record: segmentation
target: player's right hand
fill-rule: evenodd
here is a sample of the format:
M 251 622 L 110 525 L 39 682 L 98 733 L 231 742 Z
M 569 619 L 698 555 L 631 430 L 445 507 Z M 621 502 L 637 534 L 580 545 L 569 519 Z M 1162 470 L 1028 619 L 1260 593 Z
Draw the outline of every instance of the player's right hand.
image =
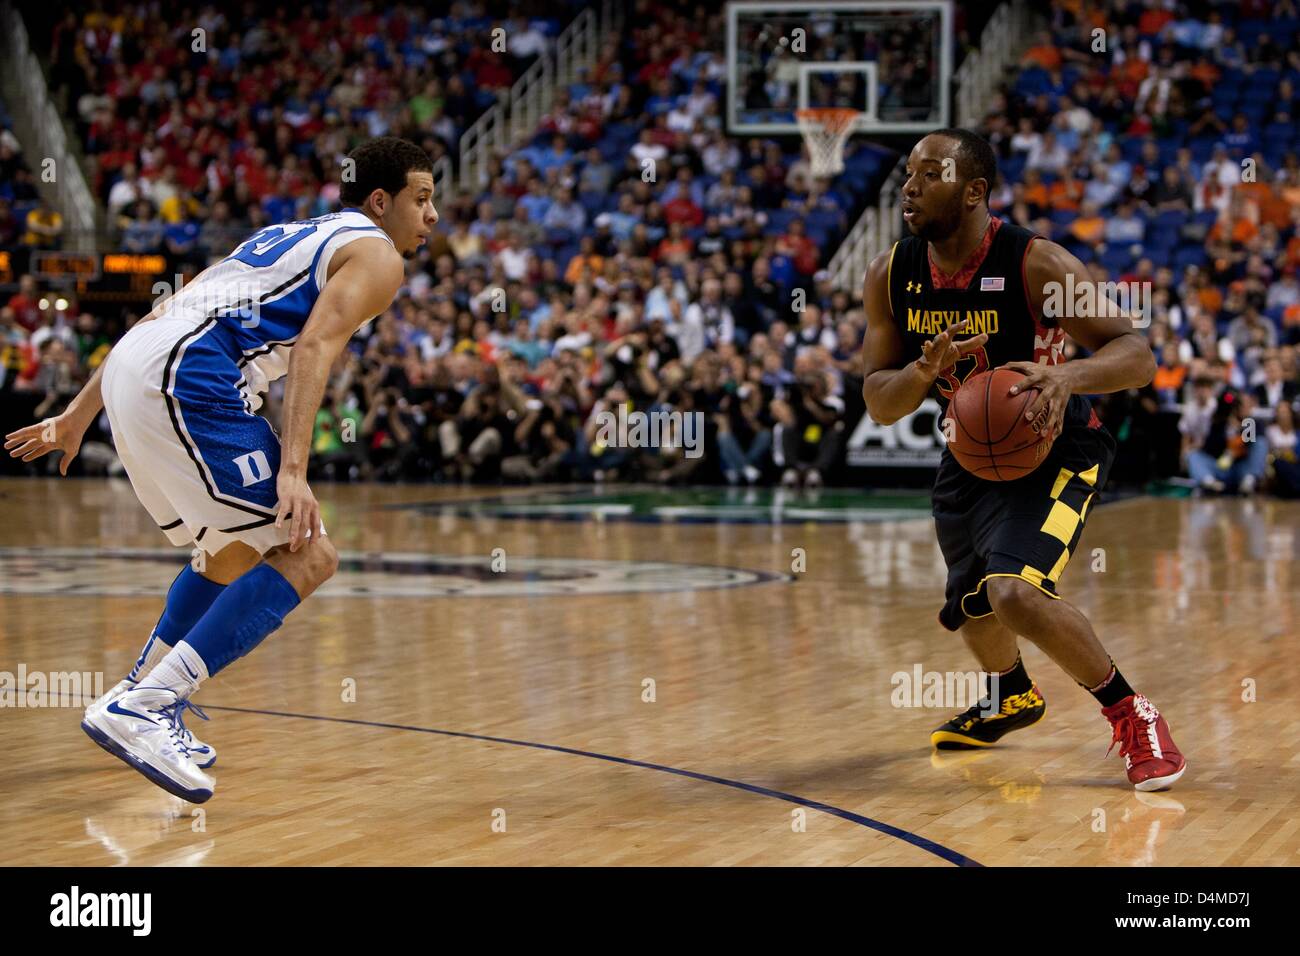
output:
M 278 500 L 275 527 L 280 529 L 287 518 L 290 522 L 290 536 L 288 544 L 291 552 L 296 552 L 302 544 L 318 540 L 321 536 L 320 508 L 304 477 L 300 477 L 281 471 L 277 479 L 277 490 Z
M 87 425 L 66 413 L 6 434 L 5 448 L 11 457 L 18 458 L 28 463 L 55 450 L 61 450 L 64 454 L 59 466 L 61 475 L 66 476 L 69 465 L 78 454 Z
M 937 379 L 942 372 L 970 353 L 985 345 L 988 340 L 988 333 L 983 333 L 959 342 L 954 340 L 956 335 L 968 330 L 970 320 L 966 319 L 949 327 L 933 339 L 922 343 L 923 356 L 915 361 L 918 370 L 932 381 Z

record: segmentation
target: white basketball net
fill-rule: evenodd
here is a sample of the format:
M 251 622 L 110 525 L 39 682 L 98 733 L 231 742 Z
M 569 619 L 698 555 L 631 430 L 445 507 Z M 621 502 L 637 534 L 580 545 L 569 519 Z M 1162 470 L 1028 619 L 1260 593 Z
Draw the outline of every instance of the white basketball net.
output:
M 829 177 L 837 175 L 844 170 L 843 156 L 846 143 L 853 130 L 859 111 L 845 108 L 813 108 L 796 110 L 796 119 L 809 151 L 811 174 L 816 177 Z

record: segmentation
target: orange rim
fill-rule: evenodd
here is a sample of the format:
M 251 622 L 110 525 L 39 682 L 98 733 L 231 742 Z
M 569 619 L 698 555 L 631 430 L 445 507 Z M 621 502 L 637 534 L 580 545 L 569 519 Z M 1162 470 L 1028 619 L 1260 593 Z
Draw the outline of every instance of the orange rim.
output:
M 850 125 L 861 115 L 859 111 L 854 109 L 825 107 L 800 109 L 795 111 L 796 119 L 802 121 L 819 125 L 829 132 L 837 132 L 841 131 Z

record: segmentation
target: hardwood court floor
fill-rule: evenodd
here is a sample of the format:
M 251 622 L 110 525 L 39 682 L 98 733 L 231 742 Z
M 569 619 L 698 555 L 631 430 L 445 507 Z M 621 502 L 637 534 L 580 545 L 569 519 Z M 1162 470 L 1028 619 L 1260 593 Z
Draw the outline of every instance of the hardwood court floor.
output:
M 949 709 L 893 707 L 891 674 L 973 668 L 958 640 L 935 622 L 943 573 L 925 512 L 862 513 L 852 522 L 733 523 L 628 521 L 622 508 L 594 509 L 606 520 L 556 520 L 535 490 L 319 486 L 326 525 L 341 551 L 360 556 L 255 652 L 205 685 L 196 697 L 213 719 L 190 723 L 220 751 L 216 794 L 198 815 L 95 747 L 79 730 L 79 708 L 0 708 L 0 864 L 712 864 L 995 865 L 1292 864 L 1300 862 L 1300 645 L 1296 609 L 1299 505 L 1270 501 L 1133 499 L 1098 509 L 1061 589 L 1088 613 L 1125 674 L 1166 712 L 1190 769 L 1172 792 L 1139 796 L 1128 786 L 1095 703 L 1030 645 L 1024 658 L 1049 702 L 1045 720 L 988 752 L 932 754 L 926 737 Z M 128 668 L 161 609 L 161 596 L 186 553 L 168 550 L 123 481 L 0 480 L 0 672 L 102 671 L 109 684 Z M 484 497 L 517 503 L 532 520 L 454 504 Z M 806 572 L 791 574 L 791 551 L 806 554 Z M 1095 548 L 1104 549 L 1105 572 L 1090 570 Z M 496 548 L 504 549 L 504 574 L 489 567 Z

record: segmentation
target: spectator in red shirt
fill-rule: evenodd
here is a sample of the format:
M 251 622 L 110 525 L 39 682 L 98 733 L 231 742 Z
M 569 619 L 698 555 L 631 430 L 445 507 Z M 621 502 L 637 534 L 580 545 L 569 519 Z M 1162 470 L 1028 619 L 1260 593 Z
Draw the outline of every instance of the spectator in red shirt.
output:
M 777 250 L 787 255 L 793 260 L 797 272 L 804 276 L 811 276 L 817 271 L 819 254 L 817 245 L 806 234 L 803 219 L 793 219 L 790 224 L 787 232 L 777 240 Z
M 38 292 L 35 278 L 29 275 L 25 275 L 20 278 L 19 291 L 9 298 L 7 306 L 13 310 L 16 320 L 28 333 L 34 332 L 41 323 L 42 317 L 39 302 L 40 297 Z
M 702 225 L 704 221 L 704 214 L 702 209 L 694 203 L 685 192 L 663 205 L 664 220 L 670 224 L 680 223 L 692 228 Z
M 1139 18 L 1138 25 L 1139 33 L 1144 36 L 1157 36 L 1163 28 L 1174 19 L 1174 15 L 1171 11 L 1149 5 Z

